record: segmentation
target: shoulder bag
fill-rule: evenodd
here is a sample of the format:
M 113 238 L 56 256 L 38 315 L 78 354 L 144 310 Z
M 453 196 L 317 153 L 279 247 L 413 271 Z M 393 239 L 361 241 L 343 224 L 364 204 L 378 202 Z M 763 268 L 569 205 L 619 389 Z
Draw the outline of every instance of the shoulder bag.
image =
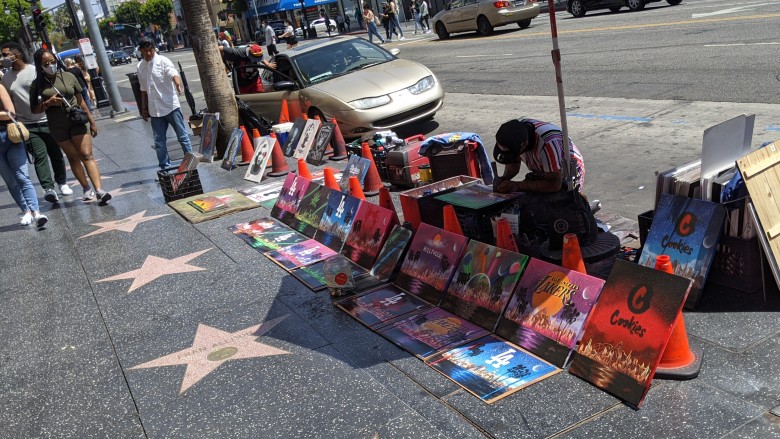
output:
M 83 125 L 89 123 L 89 119 L 87 115 L 86 111 L 79 107 L 73 106 L 69 103 L 65 95 L 59 91 L 53 83 L 47 78 L 46 78 L 49 83 L 59 95 L 63 96 L 63 100 L 66 104 L 68 108 L 67 112 L 70 120 L 74 124 L 79 125 Z
M 8 138 L 11 142 L 16 143 L 26 142 L 29 138 L 30 135 L 28 130 L 24 124 L 16 120 L 13 112 L 7 112 L 8 115 L 11 121 L 7 126 L 7 132 Z

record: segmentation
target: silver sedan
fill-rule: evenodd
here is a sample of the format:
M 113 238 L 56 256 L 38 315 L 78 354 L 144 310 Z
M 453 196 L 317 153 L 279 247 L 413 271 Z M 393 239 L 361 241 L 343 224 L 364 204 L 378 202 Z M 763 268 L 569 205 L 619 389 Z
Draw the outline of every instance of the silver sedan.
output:
M 272 70 L 260 65 L 251 66 L 259 69 L 263 85 L 263 93 L 239 94 L 239 98 L 248 103 L 256 113 L 272 120 L 277 120 L 284 102 L 292 119 L 306 113 L 309 117 L 336 118 L 343 135 L 347 138 L 357 138 L 374 131 L 390 129 L 418 120 L 431 119 L 443 104 L 444 92 L 438 79 L 428 68 L 416 62 L 397 58 L 397 48 L 392 53 L 362 38 L 354 37 L 338 37 L 299 44 L 298 48 L 281 53 L 274 58 L 278 69 Z

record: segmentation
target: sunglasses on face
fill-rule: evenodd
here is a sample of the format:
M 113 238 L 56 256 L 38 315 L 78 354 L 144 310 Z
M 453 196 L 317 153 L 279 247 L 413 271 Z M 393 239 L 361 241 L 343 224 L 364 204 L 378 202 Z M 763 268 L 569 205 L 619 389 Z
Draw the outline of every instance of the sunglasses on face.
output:
M 47 62 L 42 62 L 42 66 L 46 67 L 52 65 L 56 64 L 57 62 L 56 60 L 52 60 Z

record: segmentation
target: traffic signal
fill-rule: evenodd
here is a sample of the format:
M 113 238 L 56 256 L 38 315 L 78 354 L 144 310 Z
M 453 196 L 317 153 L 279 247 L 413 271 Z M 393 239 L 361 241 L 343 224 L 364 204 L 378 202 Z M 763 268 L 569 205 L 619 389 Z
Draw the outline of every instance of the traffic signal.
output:
M 33 18 L 36 29 L 40 29 L 41 30 L 45 29 L 46 26 L 45 17 L 42 13 L 41 9 L 37 8 L 39 9 L 34 9 L 32 13 L 33 14 Z
M 76 28 L 75 25 L 69 25 L 64 27 L 64 32 L 66 37 L 70 39 L 78 39 L 78 33 Z

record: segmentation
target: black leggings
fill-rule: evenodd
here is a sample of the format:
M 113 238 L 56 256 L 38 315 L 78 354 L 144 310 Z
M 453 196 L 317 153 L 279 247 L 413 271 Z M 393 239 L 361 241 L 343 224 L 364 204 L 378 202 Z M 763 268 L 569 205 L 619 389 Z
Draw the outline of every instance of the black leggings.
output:
M 426 29 L 430 29 L 429 20 L 428 22 L 429 18 L 427 14 L 423 17 L 421 17 L 421 23 L 424 22 L 425 26 Z

